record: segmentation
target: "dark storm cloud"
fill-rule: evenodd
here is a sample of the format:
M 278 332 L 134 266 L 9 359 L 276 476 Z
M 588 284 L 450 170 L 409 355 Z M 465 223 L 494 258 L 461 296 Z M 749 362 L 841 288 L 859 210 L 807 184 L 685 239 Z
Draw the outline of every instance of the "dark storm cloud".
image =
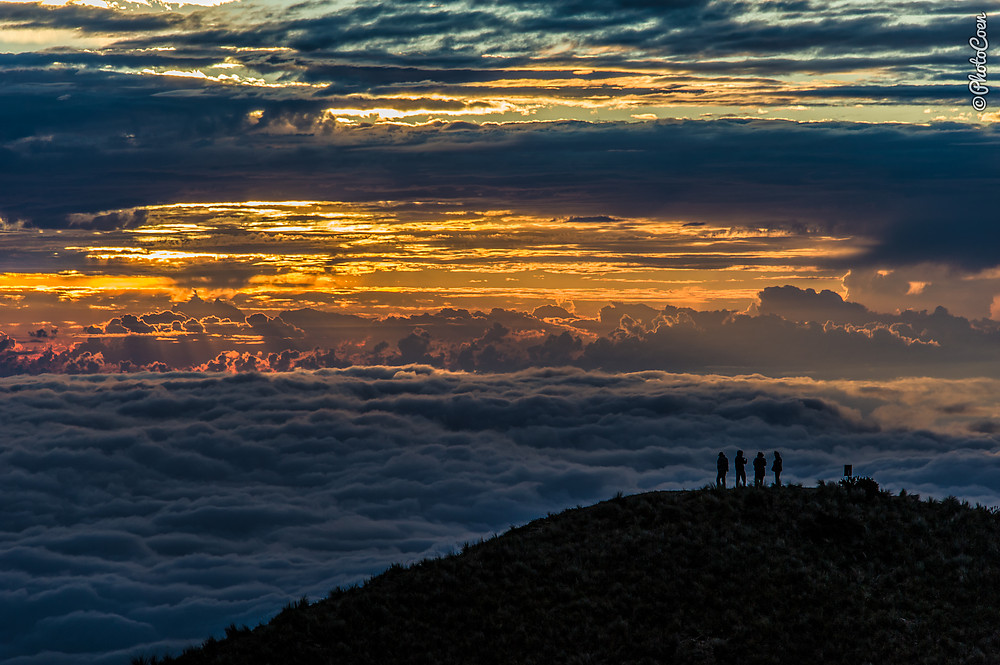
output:
M 654 371 L 626 376 L 553 369 L 506 375 L 455 375 L 413 365 L 405 368 L 376 367 L 265 376 L 188 374 L 21 378 L 0 380 L 5 445 L 0 455 L 0 495 L 6 508 L 0 518 L 0 658 L 21 665 L 124 663 L 131 655 L 177 651 L 234 622 L 256 624 L 303 594 L 319 598 L 335 585 L 358 581 L 390 565 L 440 553 L 551 511 L 606 498 L 617 492 L 702 486 L 710 481 L 717 450 L 782 450 L 789 483 L 837 478 L 844 462 L 892 487 L 995 503 L 1000 499 L 995 438 L 969 432 L 965 424 L 992 410 L 996 385 L 979 385 L 945 411 L 932 407 L 966 385 L 928 382 L 863 385 L 672 375 Z M 904 429 L 893 423 L 937 411 L 950 425 L 931 430 Z
M 890 226 L 868 258 L 870 264 L 895 265 L 934 260 L 945 264 L 966 267 L 971 269 L 992 267 L 1000 264 L 1000 257 L 994 250 L 1000 242 L 1000 224 L 997 225 L 996 206 L 986 203 L 991 200 L 988 192 L 997 172 L 995 167 L 984 171 L 978 176 L 972 176 L 977 191 L 967 191 L 965 201 L 954 201 L 955 212 L 931 208 L 922 212 L 914 211 Z M 943 220 L 956 219 L 961 223 L 945 227 Z
M 212 86 L 201 79 L 101 72 L 62 66 L 44 70 L 10 70 L 0 73 L 0 96 L 7 101 L 2 110 L 2 138 L 7 149 L 27 155 L 35 150 L 69 152 L 82 147 L 107 151 L 106 159 L 127 148 L 164 146 L 172 140 L 216 139 L 236 136 L 246 119 L 240 115 L 253 108 L 254 99 L 235 95 L 224 86 Z M 316 108 L 315 104 L 297 103 L 301 107 Z
M 68 88 L 72 86 L 85 90 L 93 85 L 117 88 L 120 84 L 122 89 L 113 91 L 116 95 L 120 93 L 127 97 L 129 90 L 153 84 L 153 80 L 131 76 L 123 78 L 111 71 L 97 73 L 92 70 L 107 68 L 136 72 L 148 68 L 165 69 L 194 69 L 207 68 L 219 62 L 220 56 L 214 51 L 199 52 L 193 49 L 183 53 L 172 51 L 101 51 L 61 48 L 35 52 L 13 53 L 0 53 L 0 71 L 5 87 L 23 89 L 33 84 L 51 84 L 51 75 L 63 77 L 62 85 Z
M 737 121 L 672 123 L 635 127 L 618 124 L 555 123 L 537 126 L 440 123 L 418 128 L 362 123 L 352 128 L 323 115 L 323 108 L 378 108 L 391 93 L 393 108 L 466 113 L 491 96 L 552 94 L 566 102 L 631 96 L 660 104 L 712 101 L 720 81 L 748 85 L 766 103 L 797 104 L 842 99 L 901 104 L 946 102 L 955 95 L 949 74 L 970 28 L 965 5 L 893 5 L 877 8 L 819 3 L 573 2 L 493 2 L 424 7 L 406 3 L 367 3 L 343 8 L 315 2 L 285 8 L 265 2 L 173 11 L 122 12 L 83 6 L 52 7 L 31 3 L 0 3 L 0 22 L 12 29 L 73 29 L 80 35 L 113 35 L 113 41 L 99 49 L 62 49 L 0 56 L 0 174 L 9 185 L 0 198 L 0 218 L 47 227 L 65 227 L 71 215 L 88 215 L 95 230 L 137 223 L 114 211 L 182 200 L 288 198 L 359 200 L 423 198 L 513 204 L 563 215 L 660 215 L 726 223 L 846 229 L 872 238 L 869 264 L 942 260 L 971 269 L 995 265 L 995 231 L 980 193 L 997 171 L 995 130 L 953 127 L 915 128 L 838 124 L 806 125 Z M 881 66 L 911 74 L 832 85 L 790 86 L 771 78 L 792 72 L 849 72 Z M 307 83 L 318 86 L 273 87 L 190 77 L 139 75 L 140 70 L 207 70 L 223 61 L 242 77 L 268 76 L 272 85 Z M 637 67 L 679 72 L 656 87 L 626 83 Z M 535 88 L 530 82 L 571 77 L 587 84 Z M 903 22 L 909 11 L 935 19 Z M 717 81 L 694 78 L 707 72 L 726 75 Z M 528 82 L 511 87 L 510 76 Z
M 602 40 L 633 41 L 639 33 L 633 28 L 637 22 L 670 20 L 674 26 L 692 25 L 705 16 L 697 10 L 706 3 L 692 2 L 640 6 L 614 3 L 595 3 L 585 6 L 574 3 L 516 3 L 452 3 L 445 6 L 419 6 L 407 3 L 362 4 L 343 8 L 319 2 L 308 8 L 300 5 L 284 13 L 267 10 L 267 5 L 247 3 L 237 8 L 222 7 L 194 14 L 205 26 L 180 24 L 185 29 L 149 38 L 149 43 L 169 43 L 177 45 L 228 45 L 248 47 L 286 46 L 305 53 L 321 51 L 353 55 L 392 51 L 394 46 L 423 44 L 428 56 L 460 58 L 479 52 L 479 48 L 504 45 L 528 52 L 534 47 L 570 35 L 583 40 L 582 46 L 587 46 L 593 35 L 599 35 L 595 43 Z M 707 15 L 715 20 L 737 12 L 719 7 Z M 237 12 L 258 9 L 254 21 L 241 20 Z M 129 46 L 143 45 L 144 41 L 138 39 L 123 43 Z M 435 37 L 442 41 L 429 49 L 425 48 Z
M 841 72 L 860 65 L 853 60 L 877 52 L 892 55 L 871 63 L 881 68 L 899 68 L 917 63 L 937 67 L 948 66 L 941 49 L 957 48 L 964 42 L 968 24 L 961 7 L 928 4 L 917 10 L 912 4 L 888 5 L 876 12 L 864 6 L 812 4 L 807 11 L 793 3 L 748 4 L 694 1 L 669 3 L 581 2 L 503 2 L 418 6 L 411 3 L 364 3 L 348 7 L 311 2 L 283 8 L 274 4 L 250 2 L 180 11 L 125 12 L 75 5 L 59 8 L 29 3 L 0 4 L 0 22 L 19 29 L 63 28 L 84 35 L 113 35 L 117 40 L 95 53 L 58 49 L 48 55 L 60 61 L 106 65 L 199 62 L 209 54 L 233 58 L 262 72 L 283 73 L 282 79 L 330 82 L 332 91 L 370 92 L 389 81 L 403 88 L 429 82 L 459 84 L 494 79 L 504 67 L 527 65 L 555 70 L 548 75 L 560 77 L 559 68 L 595 64 L 601 67 L 726 67 L 733 73 L 757 67 L 763 75 L 823 68 L 842 59 Z M 268 49 L 276 47 L 290 49 L 283 53 L 235 53 L 232 48 Z M 935 21 L 898 21 L 910 11 L 924 16 L 937 12 Z M 713 62 L 712 58 L 730 58 L 737 62 Z M 755 14 L 760 10 L 771 12 L 766 19 Z M 175 51 L 153 51 L 164 46 Z
M 767 53 L 814 52 L 821 56 L 854 53 L 861 51 L 890 52 L 917 49 L 923 51 L 933 46 L 947 47 L 962 43 L 961 36 L 968 31 L 969 19 L 961 17 L 940 18 L 932 23 L 900 25 L 894 15 L 854 17 L 849 15 L 826 20 L 806 20 L 789 24 L 776 24 L 772 21 L 718 23 L 678 35 L 649 32 L 641 36 L 675 56 L 731 57 L 741 55 L 762 55 Z
M 762 314 L 773 315 L 793 321 L 803 322 L 812 321 L 821 323 L 832 321 L 836 323 L 860 325 L 874 321 L 883 321 L 894 317 L 877 315 L 858 303 L 847 302 L 838 294 L 828 290 L 824 290 L 818 293 L 812 289 L 800 289 L 789 285 L 779 287 L 768 287 L 759 293 L 759 309 Z
M 937 50 L 962 45 L 968 25 L 958 7 L 933 21 L 900 23 L 898 18 L 912 7 L 904 4 L 875 12 L 859 6 L 842 5 L 836 10 L 816 4 L 806 14 L 787 4 L 771 3 L 762 8 L 774 12 L 765 20 L 753 15 L 760 7 L 743 3 L 695 2 L 636 4 L 599 2 L 537 3 L 480 3 L 422 7 L 405 2 L 336 7 L 320 3 L 281 9 L 273 5 L 249 3 L 183 12 L 128 13 L 82 6 L 50 7 L 33 4 L 10 4 L 0 10 L 11 27 L 72 29 L 82 34 L 113 34 L 120 39 L 100 51 L 105 64 L 120 64 L 119 58 L 146 59 L 149 65 L 211 52 L 237 58 L 264 71 L 285 71 L 285 78 L 313 80 L 323 72 L 340 91 L 337 69 L 361 66 L 371 87 L 386 79 L 377 69 L 388 66 L 397 76 L 419 64 L 428 69 L 427 76 L 397 79 L 393 82 L 415 84 L 425 81 L 460 83 L 479 81 L 492 66 L 573 67 L 589 63 L 604 67 L 625 66 L 713 66 L 712 58 L 733 58 L 742 62 L 726 63 L 735 72 L 753 65 L 777 75 L 793 64 L 794 71 L 808 71 L 816 59 L 845 57 L 842 68 L 850 68 L 858 53 L 893 52 L 877 63 L 881 67 L 903 67 L 908 60 L 941 65 Z M 291 53 L 238 55 L 227 49 L 234 47 L 254 49 L 284 47 Z M 153 52 L 152 47 L 176 48 L 178 52 Z M 549 49 L 571 42 L 573 49 Z M 592 49 L 608 50 L 596 59 Z M 483 62 L 482 54 L 491 55 L 491 62 Z M 80 56 L 69 52 L 70 61 Z
M 92 33 L 103 34 L 121 32 L 131 33 L 176 28 L 185 25 L 197 27 L 197 20 L 176 12 L 122 12 L 79 4 L 71 4 L 56 6 L 43 4 L 39 2 L 2 2 L 0 6 L 0 22 L 6 29 L 59 28 L 75 30 L 81 33 Z
M 996 265 L 997 229 L 985 190 L 999 169 L 996 130 L 956 126 L 916 127 L 736 120 L 645 123 L 636 125 L 559 122 L 530 125 L 435 124 L 418 128 L 381 126 L 344 127 L 332 121 L 319 122 L 305 103 L 208 97 L 170 98 L 148 125 L 134 120 L 143 92 L 116 110 L 92 105 L 93 98 L 45 101 L 52 112 L 32 117 L 18 105 L 4 106 L 4 131 L 12 138 L 0 152 L 0 166 L 10 187 L 0 202 L 0 214 L 11 220 L 26 219 L 43 226 L 66 226 L 67 215 L 178 200 L 284 200 L 291 199 L 365 200 L 406 199 L 475 201 L 560 215 L 656 216 L 739 225 L 807 229 L 859 235 L 873 242 L 867 257 L 851 257 L 852 263 L 947 261 L 969 270 Z M 56 112 L 59 103 L 81 106 L 80 126 L 98 130 L 91 134 L 75 134 L 67 117 Z M 70 131 L 64 142 L 30 140 L 28 136 Z M 258 130 L 249 128 L 246 112 L 263 108 Z M 269 133 L 279 127 L 296 127 L 300 136 Z
M 940 13 L 934 21 L 902 23 L 897 18 L 911 9 L 908 4 L 888 5 L 877 12 L 855 5 L 815 5 L 806 13 L 793 6 L 771 3 L 762 8 L 774 12 L 765 20 L 754 15 L 759 5 L 696 1 L 671 3 L 551 2 L 457 3 L 424 7 L 403 3 L 334 7 L 320 3 L 298 13 L 259 12 L 254 22 L 239 20 L 229 7 L 196 13 L 186 24 L 176 19 L 181 30 L 125 43 L 129 46 L 169 43 L 175 45 L 228 45 L 248 47 L 285 46 L 304 53 L 326 53 L 351 57 L 398 52 L 399 47 L 420 51 L 427 57 L 462 60 L 490 49 L 515 59 L 543 52 L 545 48 L 571 38 L 578 54 L 592 47 L 624 46 L 648 55 L 692 58 L 772 55 L 780 53 L 847 54 L 853 52 L 927 50 L 960 45 L 968 23 L 961 18 L 975 11 Z M 573 53 L 543 57 L 541 61 L 580 60 Z M 58 12 L 48 12 L 44 18 L 49 22 L 57 21 Z M 107 29 L 95 18 L 97 29 Z M 128 22 L 116 16 L 112 22 Z

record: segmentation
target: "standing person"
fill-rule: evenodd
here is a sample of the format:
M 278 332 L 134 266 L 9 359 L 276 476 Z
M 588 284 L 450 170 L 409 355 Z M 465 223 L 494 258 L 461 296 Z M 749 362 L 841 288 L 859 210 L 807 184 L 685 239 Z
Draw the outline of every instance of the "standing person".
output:
M 767 465 L 765 456 L 762 452 L 758 452 L 756 457 L 753 462 L 755 477 L 754 487 L 762 487 L 763 485 Z
M 780 475 L 782 470 L 782 459 L 780 454 L 778 451 L 774 451 L 774 459 L 771 468 L 775 475 L 775 486 L 781 487 Z
M 726 484 L 726 475 L 729 470 L 729 459 L 720 451 L 717 463 L 717 477 L 716 481 L 717 487 L 725 488 Z
M 743 450 L 738 450 L 734 462 L 735 469 L 736 473 L 735 486 L 738 487 L 741 485 L 746 488 L 747 482 L 745 467 L 748 462 L 748 458 L 744 457 Z

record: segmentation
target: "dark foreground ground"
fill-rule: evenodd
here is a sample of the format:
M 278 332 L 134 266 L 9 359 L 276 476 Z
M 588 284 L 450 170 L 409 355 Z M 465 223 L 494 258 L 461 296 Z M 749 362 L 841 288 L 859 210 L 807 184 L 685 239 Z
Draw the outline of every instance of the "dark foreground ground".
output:
M 659 663 L 694 664 L 901 664 L 1000 663 L 1000 517 L 991 510 L 970 507 L 954 499 L 937 502 L 827 484 L 819 487 L 659 492 L 618 498 L 540 519 L 450 557 L 391 569 L 360 587 L 335 591 L 319 603 L 290 605 L 266 626 L 228 630 L 228 637 L 162 662 L 190 665 L 205 663 L 243 665 L 381 664 L 595 664 Z

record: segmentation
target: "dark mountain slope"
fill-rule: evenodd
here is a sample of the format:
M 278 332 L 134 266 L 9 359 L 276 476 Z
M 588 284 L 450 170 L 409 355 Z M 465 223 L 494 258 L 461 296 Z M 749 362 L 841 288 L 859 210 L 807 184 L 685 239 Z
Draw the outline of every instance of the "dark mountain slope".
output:
M 265 626 L 237 631 L 167 662 L 188 665 L 207 663 L 250 665 L 444 663 L 554 664 L 559 663 L 891 664 L 1000 663 L 1000 518 L 991 510 L 970 507 L 954 499 L 923 502 L 914 497 L 823 485 L 814 489 L 800 488 L 658 492 L 619 498 L 535 521 L 447 558 L 393 568 L 358 588 L 337 590 L 320 603 L 290 606 Z

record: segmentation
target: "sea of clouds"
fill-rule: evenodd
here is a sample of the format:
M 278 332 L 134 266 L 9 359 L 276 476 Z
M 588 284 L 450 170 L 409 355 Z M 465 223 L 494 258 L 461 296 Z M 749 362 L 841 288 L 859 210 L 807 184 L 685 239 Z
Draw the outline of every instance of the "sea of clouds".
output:
M 451 552 L 470 542 L 564 508 L 592 503 L 623 492 L 702 487 L 714 480 L 716 454 L 781 450 L 785 461 L 784 482 L 812 485 L 819 479 L 838 480 L 846 462 L 890 488 L 993 505 L 1000 503 L 999 381 L 922 379 L 872 382 L 681 375 L 656 371 L 611 374 L 573 369 L 538 369 L 506 374 L 472 374 L 413 366 L 344 368 L 269 374 L 188 373 L 9 377 L 0 379 L 0 411 L 4 434 L 0 460 L 0 660 L 11 665 L 127 663 L 132 656 L 177 652 L 233 624 L 257 625 L 300 596 L 319 599 L 335 586 L 360 582 L 390 565 Z

